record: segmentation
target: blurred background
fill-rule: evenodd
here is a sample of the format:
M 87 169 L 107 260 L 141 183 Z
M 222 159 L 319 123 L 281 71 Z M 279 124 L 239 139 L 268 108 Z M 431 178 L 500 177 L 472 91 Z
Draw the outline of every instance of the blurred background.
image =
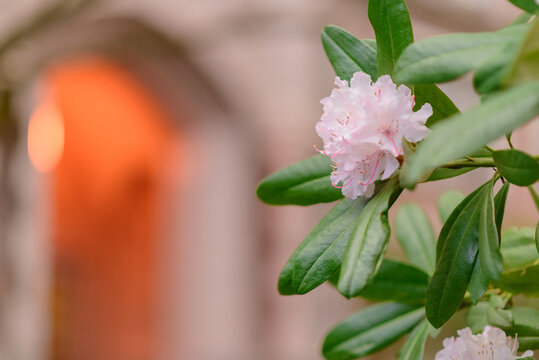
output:
M 276 288 L 278 274 L 290 253 L 332 205 L 274 208 L 261 204 L 254 195 L 257 182 L 267 174 L 290 163 L 315 154 L 312 144 L 321 144 L 313 129 L 321 114 L 320 100 L 331 92 L 334 76 L 318 37 L 324 24 L 338 24 L 362 39 L 375 37 L 367 19 L 367 0 L 0 0 L 0 360 L 275 360 L 320 360 L 320 346 L 327 330 L 365 304 L 360 299 L 346 300 L 327 284 L 302 297 L 279 297 Z M 416 40 L 448 32 L 493 30 L 511 22 L 520 12 L 504 0 L 408 0 Z M 489 168 L 438 183 L 424 184 L 400 197 L 389 217 L 406 201 L 419 201 L 439 230 L 436 201 L 442 191 L 453 189 L 469 192 L 492 174 Z M 512 186 L 504 227 L 534 225 L 538 214 L 526 189 Z M 461 109 L 469 108 L 480 101 L 471 88 L 470 77 L 442 86 Z M 539 125 L 536 120 L 513 134 L 514 145 L 531 153 L 539 153 Z M 458 313 L 456 322 L 429 344 L 431 358 L 440 345 L 442 337 L 452 335 L 464 316 Z M 398 345 L 370 358 L 394 358 Z M 400 248 L 392 240 L 388 254 L 401 258 Z

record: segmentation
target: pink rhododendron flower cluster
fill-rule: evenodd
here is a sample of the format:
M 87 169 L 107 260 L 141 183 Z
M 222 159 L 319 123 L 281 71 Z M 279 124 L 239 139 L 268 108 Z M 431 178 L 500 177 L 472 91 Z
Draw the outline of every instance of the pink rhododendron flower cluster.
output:
M 413 112 L 414 99 L 409 88 L 403 85 L 397 87 L 389 76 L 382 76 L 373 84 L 370 76 L 362 72 L 356 72 L 349 83 L 336 77 L 335 84 L 339 87 L 332 91 L 331 95 L 321 100 L 325 112 L 316 126 L 316 131 L 323 141 L 325 147 L 320 152 L 330 157 L 334 164 L 334 170 L 331 175 L 332 186 L 342 188 L 343 195 L 354 200 L 359 196 L 371 197 L 374 191 L 374 183 L 378 178 L 387 179 L 400 167 L 399 158 L 403 153 L 403 138 L 414 143 L 420 141 L 429 132 L 425 124 L 432 113 L 431 104 L 424 104 L 418 112 Z
M 533 356 L 533 352 L 528 350 L 520 356 L 517 356 L 516 352 L 518 348 L 518 341 L 506 336 L 505 332 L 497 327 L 485 326 L 484 330 L 481 334 L 473 335 L 469 327 L 457 331 L 459 336 L 455 339 L 454 337 L 446 338 L 443 342 L 444 349 L 440 350 L 435 356 L 435 360 L 507 360 L 520 359 Z

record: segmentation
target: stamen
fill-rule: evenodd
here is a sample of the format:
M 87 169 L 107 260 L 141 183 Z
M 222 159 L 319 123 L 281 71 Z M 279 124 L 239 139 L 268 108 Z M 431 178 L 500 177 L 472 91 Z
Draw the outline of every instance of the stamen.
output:
M 511 353 L 511 354 L 515 354 L 517 349 L 516 348 L 516 347 L 518 343 L 517 339 L 518 337 L 518 333 L 515 333 L 515 337 L 512 348 Z
M 412 109 L 415 105 L 415 95 L 412 95 L 411 99 L 412 97 Z
M 362 183 L 360 180 L 359 184 L 364 186 L 372 183 L 379 163 L 379 161 L 381 157 L 382 153 L 379 153 L 375 166 L 374 170 L 368 182 L 366 183 Z
M 352 178 L 350 178 L 350 180 L 345 184 L 341 186 L 339 186 L 334 183 L 332 183 L 332 186 L 338 189 L 341 189 L 347 186 L 352 182 Z
M 319 149 L 318 149 L 317 145 L 313 145 L 313 148 L 318 152 L 326 156 L 330 157 L 326 152 L 325 148 L 323 151 Z

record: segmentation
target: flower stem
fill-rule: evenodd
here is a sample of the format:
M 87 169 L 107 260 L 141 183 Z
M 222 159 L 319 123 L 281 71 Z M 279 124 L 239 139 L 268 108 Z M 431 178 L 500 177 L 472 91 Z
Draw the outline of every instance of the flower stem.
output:
M 476 168 L 481 167 L 495 167 L 495 161 L 490 157 L 478 158 L 474 158 L 468 157 L 465 159 L 460 159 L 448 162 L 441 166 L 443 168 L 449 168 L 456 169 L 466 167 L 472 167 Z M 538 161 L 539 161 L 539 155 L 533 155 L 532 157 Z

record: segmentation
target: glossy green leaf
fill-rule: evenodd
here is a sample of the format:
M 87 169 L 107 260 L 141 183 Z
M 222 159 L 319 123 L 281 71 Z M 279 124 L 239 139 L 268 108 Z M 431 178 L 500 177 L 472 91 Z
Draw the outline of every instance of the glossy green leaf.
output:
M 523 43 L 520 47 L 518 55 L 512 65 L 508 77 L 507 82 L 512 85 L 539 80 L 539 66 L 536 65 L 539 63 L 539 21 L 537 17 L 530 23 L 530 28 Z
M 481 265 L 481 257 L 478 252 L 472 273 L 469 283 L 468 290 L 470 293 L 470 299 L 473 304 L 477 304 L 480 299 L 484 294 L 488 288 L 490 280 L 487 274 L 482 270 Z
M 525 25 L 515 25 L 496 32 L 476 33 L 456 33 L 429 38 L 415 43 L 406 48 L 395 64 L 394 75 L 395 81 L 415 84 L 450 81 L 482 65 L 486 60 L 495 55 L 508 44 L 519 40 L 525 33 L 526 29 Z
M 463 199 L 453 210 L 445 222 L 439 234 L 437 243 L 436 252 L 436 258 L 438 262 L 447 238 L 452 229 L 453 226 L 463 210 L 484 188 L 488 183 L 484 183 Z
M 512 149 L 495 151 L 492 155 L 497 167 L 501 173 L 508 181 L 516 185 L 523 186 L 527 186 L 535 183 L 539 178 L 539 161 L 527 154 L 521 151 Z
M 278 286 L 280 293 L 284 295 L 303 294 L 317 287 L 329 278 L 341 264 L 343 254 L 351 235 L 355 222 L 368 200 L 364 198 L 359 198 L 355 200 L 344 199 L 337 204 L 319 223 L 307 236 L 294 252 L 285 265 L 279 278 Z
M 408 332 L 424 317 L 424 309 L 413 306 L 396 303 L 385 303 L 365 308 L 339 324 L 329 332 L 323 344 L 322 351 L 325 358 L 329 360 L 340 360 L 355 359 L 375 352 L 391 344 Z
M 502 256 L 500 250 L 500 245 L 498 229 L 496 223 L 494 198 L 493 195 L 493 182 L 489 182 L 483 195 L 481 202 L 479 229 L 479 247 L 480 265 L 482 270 L 491 281 L 499 281 L 501 276 L 502 268 Z
M 331 184 L 330 175 L 332 170 L 330 158 L 322 155 L 318 155 L 295 163 L 276 172 L 263 179 L 259 185 L 257 191 L 257 196 L 264 202 L 271 205 L 310 205 L 318 203 L 332 202 L 340 199 L 343 197 L 341 189 L 334 188 Z
M 480 250 L 477 256 L 469 286 L 470 298 L 473 304 L 476 304 L 488 288 L 491 278 L 489 275 L 488 271 L 485 271 L 482 258 L 489 255 L 482 255 Z M 509 184 L 505 183 L 493 199 L 494 215 L 494 219 L 493 224 L 488 225 L 494 227 L 494 229 L 488 229 L 488 231 L 500 233 L 503 217 Z M 502 262 L 501 255 L 494 255 L 496 259 L 489 259 L 489 261 L 499 267 L 499 276 L 491 281 L 499 281 L 499 277 L 501 274 Z M 499 253 L 499 236 L 496 237 L 495 243 L 498 248 L 497 252 Z M 478 245 L 481 249 L 481 238 Z M 486 187 L 490 187 L 488 183 Z
M 407 46 L 413 42 L 413 35 L 411 22 L 407 7 L 404 0 L 377 0 L 375 1 L 369 1 L 368 8 L 368 16 L 376 36 L 377 46 L 378 70 L 378 75 L 392 74 L 393 68 L 396 61 Z
M 366 286 L 359 294 L 361 297 L 374 300 L 388 300 L 397 301 L 402 303 L 415 304 L 424 303 L 426 290 L 429 280 L 429 276 L 424 272 L 416 268 L 398 261 L 389 259 L 384 259 L 377 274 L 369 285 Z
M 539 81 L 518 86 L 491 97 L 481 105 L 465 113 L 456 115 L 444 121 L 433 126 L 430 133 L 419 145 L 415 153 L 409 157 L 407 168 L 401 171 L 401 182 L 407 186 L 412 186 L 430 170 L 447 162 L 469 154 L 475 150 L 522 125 L 539 113 Z
M 469 326 L 473 333 L 477 333 L 483 330 L 484 326 L 488 325 L 487 312 L 489 308 L 489 303 L 485 301 L 479 301 L 475 306 L 471 306 L 468 310 L 466 314 L 466 320 Z
M 516 6 L 532 14 L 538 11 L 539 11 L 539 5 L 534 1 L 536 0 L 508 0 Z
M 454 210 L 462 201 L 466 196 L 462 192 L 456 191 L 448 191 L 443 194 L 440 197 L 437 204 L 439 216 L 442 222 L 444 224 L 450 215 Z
M 504 183 L 494 198 L 495 223 L 499 234 L 501 234 L 502 223 L 505 211 L 505 206 L 510 185 L 509 183 Z
M 376 51 L 371 47 L 371 43 L 358 39 L 343 29 L 333 25 L 324 27 L 321 37 L 324 49 L 337 75 L 343 80 L 350 80 L 353 74 L 358 71 L 362 71 L 368 74 L 375 80 L 377 77 L 377 58 Z
M 412 331 L 401 349 L 398 354 L 398 360 L 423 360 L 425 344 L 431 328 L 431 326 L 428 321 L 424 320 L 415 327 Z
M 455 169 L 445 168 L 440 168 L 434 169 L 430 176 L 424 181 L 426 182 L 437 181 L 455 177 L 469 172 L 475 170 L 474 168 L 470 167 L 466 168 Z
M 293 279 L 292 283 L 298 294 L 305 294 L 318 286 L 327 280 L 341 264 L 344 253 L 361 212 L 370 199 L 363 198 L 359 198 L 355 200 L 345 199 L 341 201 L 345 203 L 342 208 L 338 205 L 334 208 L 336 212 L 331 211 L 322 221 L 305 239 L 305 244 L 295 256 Z
M 534 243 L 534 229 L 530 227 L 523 227 L 521 228 L 511 228 L 504 231 L 502 235 L 501 248 L 503 259 L 503 266 L 504 270 L 520 269 L 530 265 L 539 258 L 539 253 Z
M 454 313 L 458 308 L 463 298 L 471 278 L 478 251 L 480 200 L 483 196 L 486 188 L 485 184 L 470 196 L 464 199 L 449 217 L 439 236 L 439 243 L 442 243 L 436 269 L 427 290 L 426 307 L 427 318 L 436 329 L 442 326 Z M 460 206 L 465 203 L 464 207 Z
M 381 263 L 389 240 L 390 229 L 387 218 L 387 214 L 390 198 L 396 188 L 396 180 L 392 179 L 376 194 L 364 208 L 359 217 L 351 238 L 346 249 L 343 260 L 338 286 L 338 290 L 345 296 L 349 298 L 357 296 L 376 274 Z
M 420 207 L 411 203 L 401 206 L 397 214 L 395 228 L 397 238 L 400 244 L 411 263 L 429 274 L 434 273 L 435 263 L 435 259 L 436 249 L 434 232 L 426 214 Z

